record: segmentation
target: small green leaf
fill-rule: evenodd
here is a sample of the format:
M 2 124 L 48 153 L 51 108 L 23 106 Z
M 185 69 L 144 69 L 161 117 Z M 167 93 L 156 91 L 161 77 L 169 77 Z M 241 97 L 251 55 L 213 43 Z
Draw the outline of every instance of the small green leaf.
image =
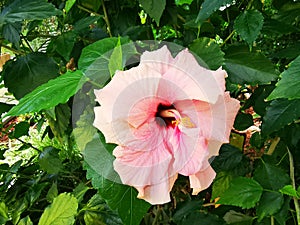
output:
M 13 135 L 14 138 L 18 138 L 25 135 L 28 135 L 29 130 L 30 126 L 30 124 L 28 122 L 24 121 L 22 122 L 21 122 L 15 125 Z
M 17 225 L 33 225 L 33 224 L 29 216 L 25 216 L 27 217 L 23 218 L 20 220 L 19 221 Z
M 277 72 L 274 68 L 273 64 L 264 56 L 258 52 L 249 52 L 249 49 L 242 46 L 232 46 L 226 50 L 225 55 L 225 63 L 224 67 L 228 74 L 228 78 L 231 83 L 240 84 L 267 84 L 274 80 L 278 78 Z
M 8 209 L 5 203 L 4 202 L 0 202 L 0 224 L 4 224 L 9 220 Z
M 42 169 L 48 173 L 51 174 L 57 174 L 63 167 L 63 166 L 58 154 L 59 152 L 59 150 L 52 147 L 46 147 L 43 152 L 40 153 L 39 158 L 39 163 Z
M 230 205 L 242 207 L 242 208 L 247 209 L 254 207 L 259 200 L 262 194 L 263 190 L 262 186 L 254 180 L 249 178 L 241 177 L 239 177 L 231 181 L 230 187 L 220 196 L 220 198 L 217 203 L 220 204 Z
M 50 188 L 47 193 L 46 198 L 48 202 L 52 202 L 58 195 L 57 183 L 55 182 L 53 182 Z
M 272 101 L 269 107 L 267 107 L 265 116 L 263 117 L 262 130 L 263 135 L 267 135 L 273 132 L 278 130 L 284 126 L 296 120 L 300 117 L 300 99 L 289 100 L 287 99 L 277 99 L 273 101 Z
M 286 185 L 290 183 L 290 179 L 287 173 L 286 173 L 280 168 L 265 162 L 263 162 L 259 164 L 259 166 L 255 169 L 254 174 L 254 179 L 259 182 L 261 186 L 265 189 L 267 189 L 277 191 L 282 188 Z
M 246 130 L 248 128 L 253 125 L 253 119 L 252 115 L 248 114 L 241 113 L 237 115 L 234 122 L 234 128 L 240 131 Z
M 139 1 L 143 8 L 150 16 L 150 17 L 154 19 L 157 25 L 159 25 L 160 19 L 162 15 L 166 5 L 166 0 L 139 0 Z
M 116 46 L 113 50 L 108 63 L 109 72 L 111 77 L 114 75 L 117 70 L 122 70 L 123 68 L 122 55 L 122 50 L 120 38 L 119 38 Z
M 294 189 L 292 185 L 286 185 L 278 191 L 282 192 L 280 193 L 293 197 L 300 198 L 300 194 L 297 192 L 298 191 Z
M 282 206 L 284 202 L 284 199 L 281 193 L 277 192 L 263 192 L 262 196 L 256 209 L 257 211 L 256 210 L 258 217 L 258 221 L 261 221 L 264 217 L 268 216 L 273 215 L 279 211 Z
M 218 44 L 212 39 L 204 37 L 205 38 L 200 38 L 195 40 L 190 44 L 189 49 L 197 55 L 197 56 L 201 58 L 199 59 L 205 63 L 203 66 L 206 68 L 213 70 L 218 70 L 216 69 L 220 68 L 224 61 L 224 54 L 221 50 Z
M 86 192 L 90 189 L 92 189 L 85 184 L 81 182 L 81 183 L 78 184 L 73 191 L 73 196 L 76 197 L 78 202 L 80 203 L 83 199 Z
M 69 72 L 40 86 L 33 91 L 22 98 L 19 102 L 19 104 L 12 108 L 5 116 L 15 116 L 32 112 L 38 112 L 43 109 L 48 109 L 53 107 L 59 104 L 59 103 L 63 103 L 67 102 L 69 98 L 75 94 L 82 86 L 87 80 L 87 78 L 83 76 L 82 71 L 78 70 L 74 72 Z
M 59 69 L 55 61 L 51 58 L 42 53 L 30 53 L 25 56 L 19 57 L 16 61 L 12 61 L 5 66 L 3 72 L 4 82 L 6 87 L 8 88 L 9 92 L 13 93 L 16 98 L 19 99 L 25 95 L 32 91 L 40 85 L 43 84 L 59 75 Z
M 233 2 L 235 2 L 232 0 L 206 0 L 202 3 L 201 8 L 197 17 L 196 22 L 200 21 L 204 21 L 205 20 L 214 12 L 220 8 L 220 7 L 229 5 Z
M 66 13 L 67 14 L 73 6 L 75 4 L 76 0 L 67 0 L 65 4 L 65 8 L 64 9 Z
M 227 224 L 238 225 L 252 225 L 254 218 L 252 217 L 239 212 L 233 211 L 235 210 L 231 210 L 225 214 L 223 218 L 226 222 Z
M 241 13 L 236 19 L 234 24 L 234 28 L 241 37 L 250 45 L 252 45 L 254 41 L 255 41 L 259 34 L 261 29 L 262 29 L 264 17 L 263 16 L 259 11 L 255 10 L 246 10 Z
M 300 69 L 300 56 L 298 56 L 290 65 L 288 69 L 284 71 L 281 75 L 282 79 L 276 84 L 276 88 L 273 91 L 268 97 L 267 100 L 271 100 L 279 98 L 297 99 L 300 98 L 300 88 L 299 90 L 300 84 L 300 75 L 299 77 Z
M 75 222 L 74 216 L 75 216 L 77 212 L 78 204 L 77 199 L 71 195 L 66 193 L 62 193 L 57 197 L 53 200 L 53 202 L 50 206 L 46 208 L 41 217 L 39 221 L 38 225 L 51 225 L 56 224 L 67 225 L 71 225 Z
M 175 0 L 175 4 L 178 5 L 182 5 L 186 4 L 190 5 L 193 1 L 194 0 Z

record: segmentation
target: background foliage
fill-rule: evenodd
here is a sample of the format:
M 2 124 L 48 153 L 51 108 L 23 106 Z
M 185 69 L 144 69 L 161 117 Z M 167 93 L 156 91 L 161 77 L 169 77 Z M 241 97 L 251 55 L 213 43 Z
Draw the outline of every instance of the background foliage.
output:
M 1 64 L 9 53 L 11 60 L 6 62 L 0 75 L 1 87 L 7 87 L 6 97 L 12 96 L 20 102 L 16 105 L 7 101 L 0 103 L 1 122 L 0 175 L 0 224 L 28 225 L 67 224 L 205 224 L 213 225 L 224 224 L 242 225 L 271 224 L 300 224 L 300 211 L 298 202 L 300 197 L 300 124 L 300 2 L 295 0 L 110 0 L 12 0 L 0 0 L 0 35 L 1 55 Z M 211 187 L 192 197 L 186 177 L 179 177 L 172 191 L 172 202 L 164 205 L 154 206 L 136 198 L 136 191 L 132 188 L 104 179 L 101 173 L 103 168 L 111 167 L 113 145 L 105 145 L 103 138 L 92 125 L 94 113 L 90 103 L 94 101 L 93 88 L 102 88 L 116 69 L 123 69 L 128 61 L 138 57 L 143 49 L 143 44 L 137 44 L 139 40 L 151 40 L 172 42 L 188 48 L 201 57 L 207 67 L 214 70 L 222 66 L 228 73 L 226 84 L 232 96 L 241 101 L 241 109 L 235 121 L 230 144 L 223 145 L 218 156 L 212 164 L 218 175 Z M 72 110 L 72 102 L 81 103 L 76 105 L 76 111 Z M 99 161 L 96 168 L 90 166 L 95 160 Z

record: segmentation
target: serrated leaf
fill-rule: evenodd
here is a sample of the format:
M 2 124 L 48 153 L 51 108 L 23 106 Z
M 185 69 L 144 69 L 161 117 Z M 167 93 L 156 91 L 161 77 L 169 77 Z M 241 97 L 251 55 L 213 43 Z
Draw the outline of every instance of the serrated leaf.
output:
M 254 179 L 259 182 L 261 186 L 265 189 L 267 189 L 277 191 L 283 187 L 284 186 L 290 183 L 290 179 L 287 173 L 284 172 L 281 168 L 277 167 L 265 162 L 263 162 L 259 164 L 259 166 L 255 169 L 254 174 Z
M 276 84 L 276 88 L 273 91 L 268 97 L 267 100 L 271 100 L 279 98 L 297 99 L 300 98 L 300 75 L 299 77 L 300 69 L 300 56 L 298 56 L 290 65 L 288 69 L 284 71 L 281 75 L 282 79 Z
M 150 204 L 141 199 L 137 199 L 137 192 L 134 188 L 118 183 L 108 180 L 101 176 L 92 168 L 87 164 L 85 164 L 85 168 L 87 171 L 87 178 L 92 179 L 92 183 L 94 187 L 99 189 L 99 193 L 103 199 L 107 202 L 111 209 L 116 210 L 121 218 L 124 224 L 132 225 L 136 225 L 140 224 L 141 219 L 148 210 L 150 206 Z
M 264 217 L 268 216 L 273 215 L 279 211 L 282 206 L 284 202 L 284 199 L 281 193 L 277 192 L 263 192 L 262 196 L 256 209 L 256 210 L 258 217 L 258 221 L 261 221 Z
M 43 152 L 40 153 L 39 158 L 39 164 L 43 170 L 50 174 L 56 174 L 60 172 L 63 167 L 63 166 L 58 154 L 59 152 L 59 150 L 52 147 L 46 147 Z
M 249 178 L 241 177 L 239 177 L 231 181 L 230 187 L 220 196 L 220 199 L 216 203 L 221 204 L 237 206 L 247 209 L 254 207 L 259 200 L 262 194 L 263 190 L 262 186 L 254 180 Z
M 225 6 L 235 1 L 232 0 L 205 0 L 202 4 L 196 20 L 196 22 L 200 21 L 204 21 L 205 20 L 214 12 L 220 8 L 220 7 Z
M 263 16 L 259 11 L 255 10 L 246 10 L 241 13 L 236 19 L 234 23 L 234 28 L 244 41 L 245 40 L 250 46 L 255 41 L 259 34 L 262 28 L 263 24 L 264 17 Z
M 293 197 L 300 198 L 300 194 L 297 192 L 298 191 L 294 189 L 292 185 L 286 185 L 278 191 L 282 192 L 280 193 Z
M 233 179 L 233 177 L 232 175 L 222 171 L 218 173 L 215 179 L 214 180 L 212 187 L 212 199 L 215 199 L 220 196 L 229 188 L 230 184 Z
M 254 219 L 253 217 L 249 216 L 239 212 L 233 211 L 235 210 L 231 210 L 225 214 L 223 218 L 225 220 L 227 224 L 238 225 L 252 225 L 252 223 Z
M 15 116 L 32 112 L 38 112 L 43 109 L 48 109 L 53 107 L 61 103 L 66 103 L 70 97 L 74 95 L 82 86 L 88 79 L 84 77 L 81 71 L 78 70 L 74 72 L 67 72 L 67 73 L 49 81 L 49 82 L 42 85 L 38 87 L 30 93 L 25 96 L 20 100 L 18 105 L 14 106 L 5 116 Z
M 10 23 L 19 22 L 23 20 L 41 20 L 49 17 L 52 16 L 61 14 L 61 11 L 57 9 L 51 4 L 46 1 L 42 0 L 15 0 L 9 5 L 5 7 L 2 11 L 0 15 L 0 21 L 4 21 L 4 23 Z
M 71 195 L 66 193 L 63 193 L 54 199 L 52 204 L 47 208 L 46 208 L 41 217 L 39 221 L 38 225 L 51 225 L 55 224 L 60 225 L 71 225 L 75 222 L 74 216 L 75 216 L 77 212 L 78 204 L 77 199 Z
M 25 56 L 19 57 L 16 61 L 12 61 L 6 64 L 3 71 L 4 83 L 7 88 L 8 88 L 9 92 L 13 93 L 16 98 L 19 99 L 25 95 L 32 91 L 40 85 L 43 84 L 59 75 L 59 69 L 56 63 L 53 59 L 48 57 L 46 54 L 40 53 L 30 53 Z
M 267 106 L 265 117 L 263 117 L 262 130 L 263 135 L 267 135 L 273 132 L 278 130 L 284 126 L 292 122 L 300 117 L 300 99 L 289 100 L 287 99 L 275 99 L 277 100 L 272 101 L 268 108 Z
M 142 6 L 146 13 L 150 15 L 150 17 L 154 19 L 157 25 L 159 25 L 160 19 L 162 15 L 166 5 L 166 0 L 139 0 L 139 2 Z
M 278 75 L 272 63 L 264 56 L 258 52 L 249 52 L 249 49 L 242 46 L 232 46 L 226 50 L 225 55 L 225 63 L 224 67 L 228 74 L 228 78 L 231 83 L 240 84 L 267 84 L 277 79 Z
M 122 50 L 120 38 L 119 38 L 116 46 L 113 50 L 108 63 L 109 72 L 111 77 L 114 75 L 117 70 L 122 70 L 123 68 L 122 55 Z
M 33 224 L 29 216 L 25 216 L 27 217 L 23 218 L 20 220 L 19 221 L 17 225 L 33 225 Z
M 205 63 L 204 67 L 212 70 L 216 70 L 221 67 L 224 61 L 224 54 L 221 50 L 218 44 L 212 39 L 204 37 L 205 38 L 200 38 L 195 40 L 190 44 L 189 49 L 199 57 L 201 58 L 199 59 Z

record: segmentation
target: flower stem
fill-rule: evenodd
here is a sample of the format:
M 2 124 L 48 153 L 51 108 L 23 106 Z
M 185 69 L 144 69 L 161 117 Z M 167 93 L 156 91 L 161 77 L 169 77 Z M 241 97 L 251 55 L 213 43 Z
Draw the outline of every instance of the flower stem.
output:
M 288 155 L 289 153 L 290 169 L 290 177 L 292 181 L 292 185 L 295 190 L 296 188 L 294 172 L 294 169 L 293 156 L 288 147 L 287 146 Z M 295 207 L 297 220 L 297 224 L 300 225 L 300 209 L 298 199 L 295 197 L 293 197 L 293 199 Z

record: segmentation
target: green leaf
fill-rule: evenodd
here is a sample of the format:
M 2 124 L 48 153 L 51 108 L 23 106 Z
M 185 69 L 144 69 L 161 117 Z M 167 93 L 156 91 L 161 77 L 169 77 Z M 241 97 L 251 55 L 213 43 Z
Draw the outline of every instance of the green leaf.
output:
M 189 200 L 182 203 L 179 203 L 176 208 L 176 210 L 172 218 L 175 222 L 178 222 L 184 219 L 188 214 L 193 213 L 196 211 L 200 210 L 203 203 L 203 201 L 201 200 Z
M 18 138 L 25 135 L 28 135 L 29 127 L 30 129 L 30 124 L 28 122 L 24 121 L 22 122 L 21 122 L 15 125 L 13 135 L 14 138 Z
M 218 44 L 212 39 L 204 37 L 205 38 L 200 38 L 195 40 L 190 44 L 189 49 L 199 57 L 202 62 L 203 60 L 205 64 L 203 65 L 204 67 L 212 70 L 216 70 L 221 67 L 224 61 L 224 54 L 221 50 Z
M 76 197 L 79 204 L 83 199 L 85 194 L 89 189 L 92 189 L 85 184 L 81 182 L 81 183 L 78 184 L 73 191 L 73 193 L 72 193 L 74 197 Z
M 93 126 L 94 118 L 95 118 L 92 105 L 88 105 L 84 111 L 84 112 L 80 117 L 80 119 L 76 122 L 76 126 L 73 132 L 76 143 L 79 149 L 79 150 L 83 151 L 85 148 L 87 143 L 88 143 L 93 140 L 93 138 L 97 133 L 97 129 Z
M 78 63 L 78 67 L 85 73 L 85 75 L 95 82 L 102 86 L 110 80 L 111 76 L 110 75 L 109 66 L 110 57 L 113 52 L 113 49 L 118 45 L 119 39 L 122 46 L 122 64 L 124 68 L 127 59 L 136 53 L 135 48 L 128 38 L 118 38 L 114 37 L 112 38 L 106 38 L 89 45 L 83 49 L 81 56 Z
M 58 195 L 57 183 L 55 182 L 53 182 L 50 188 L 47 193 L 46 198 L 48 202 L 52 202 Z
M 203 213 L 198 211 L 194 211 L 196 212 L 190 213 L 184 217 L 181 221 L 176 221 L 176 224 L 179 225 L 198 225 L 200 220 L 201 222 L 201 224 L 218 225 L 224 225 L 225 222 L 216 215 L 211 213 Z
M 298 191 L 294 189 L 292 185 L 286 185 L 278 191 L 282 192 L 280 193 L 293 197 L 300 198 L 300 194 L 297 192 Z
M 1 114 L 6 112 L 10 110 L 14 105 L 4 103 L 0 102 L 0 117 L 1 115 Z
M 240 84 L 265 84 L 269 83 L 274 80 L 278 77 L 277 73 L 272 63 L 264 56 L 258 52 L 249 52 L 249 50 L 243 46 L 232 46 L 226 50 L 225 55 L 225 63 L 224 67 L 228 74 L 228 78 L 231 83 Z
M 146 212 L 149 210 L 150 204 L 141 199 L 137 199 L 137 192 L 134 188 L 117 183 L 106 179 L 100 175 L 91 167 L 87 164 L 83 165 L 87 171 L 87 178 L 92 179 L 92 183 L 94 187 L 99 189 L 99 193 L 103 199 L 107 202 L 111 209 L 116 210 L 124 223 L 130 225 L 138 225 Z
M 252 225 L 254 218 L 252 217 L 239 212 L 233 211 L 235 210 L 230 210 L 225 214 L 223 218 L 226 222 L 227 224 L 238 225 Z
M 83 77 L 82 71 L 78 70 L 74 72 L 69 72 L 54 79 L 40 86 L 33 91 L 22 98 L 19 102 L 19 104 L 12 108 L 6 115 L 9 116 L 15 116 L 32 112 L 38 112 L 43 109 L 48 109 L 53 107 L 61 103 L 66 103 L 70 97 L 74 95 L 82 86 L 88 79 L 85 77 Z
M 4 224 L 8 221 L 9 221 L 8 209 L 5 203 L 4 202 L 0 202 L 0 224 Z
M 59 152 L 59 150 L 52 147 L 46 147 L 43 152 L 40 153 L 39 158 L 39 163 L 40 165 L 43 170 L 50 174 L 56 174 L 60 172 L 62 170 L 63 166 L 58 154 Z
M 267 135 L 273 132 L 278 130 L 284 126 L 292 122 L 300 117 L 300 99 L 289 100 L 287 99 L 277 99 L 271 102 L 271 103 L 267 109 L 265 116 L 263 117 L 262 130 L 263 135 Z
M 113 50 L 108 63 L 109 72 L 111 77 L 114 75 L 117 70 L 122 70 L 123 68 L 122 55 L 122 50 L 120 38 L 119 36 L 118 42 L 116 46 Z
M 20 33 L 22 28 L 22 24 L 18 22 L 14 23 L 11 23 L 3 25 L 3 27 L 2 34 L 4 38 L 12 43 L 17 46 L 19 46 L 20 38 Z
M 268 216 L 273 215 L 278 212 L 281 208 L 284 202 L 284 199 L 281 193 L 277 192 L 263 192 L 262 196 L 256 209 L 256 210 L 258 217 L 258 221 L 261 221 L 264 217 Z
M 142 6 L 143 8 L 150 17 L 154 19 L 157 25 L 159 25 L 160 19 L 162 15 L 166 5 L 166 0 L 139 0 L 139 2 Z
M 240 131 L 246 130 L 248 128 L 253 125 L 253 119 L 252 115 L 248 114 L 241 113 L 237 115 L 234 122 L 234 128 Z
M 192 0 L 175 0 L 175 4 L 180 6 L 181 5 L 188 4 L 189 5 L 194 1 Z
M 288 220 L 290 208 L 290 202 L 291 198 L 287 196 L 285 196 L 284 201 L 284 202 L 281 208 L 274 216 L 277 222 L 281 225 L 286 225 L 286 221 Z
M 48 52 L 56 52 L 60 55 L 67 61 L 71 60 L 70 59 L 70 55 L 73 49 L 74 45 L 75 44 L 77 35 L 74 32 L 70 31 L 72 32 L 63 33 L 62 35 L 58 36 L 58 38 L 52 41 L 48 46 Z
M 65 4 L 65 8 L 63 9 L 65 9 L 65 13 L 67 14 L 73 6 L 75 4 L 76 0 L 67 0 Z
M 29 216 L 25 216 L 27 217 L 23 218 L 20 220 L 19 221 L 17 225 L 33 225 L 33 224 Z
M 24 20 L 41 20 L 49 17 L 52 16 L 61 14 L 61 11 L 56 9 L 54 6 L 46 1 L 42 0 L 15 0 L 9 5 L 5 7 L 2 11 L 0 15 L 0 21 L 4 21 L 4 23 L 12 23 Z
M 272 165 L 265 162 L 263 162 L 259 164 L 259 166 L 255 169 L 254 174 L 254 179 L 259 182 L 261 186 L 265 189 L 267 189 L 277 191 L 282 188 L 286 185 L 290 183 L 290 179 L 287 173 L 286 173 L 280 168 Z
M 59 69 L 57 65 L 53 59 L 49 57 L 42 53 L 31 53 L 17 59 L 16 61 L 12 61 L 5 66 L 3 72 L 4 82 L 6 87 L 8 88 L 9 92 L 13 93 L 16 98 L 19 99 L 25 95 L 32 91 L 40 85 L 58 76 Z
M 234 23 L 234 28 L 244 41 L 245 40 L 250 46 L 255 41 L 262 28 L 263 24 L 264 17 L 263 16 L 259 11 L 255 10 L 246 10 L 241 13 L 236 19 Z
M 39 221 L 38 225 L 51 225 L 55 224 L 60 225 L 71 225 L 75 222 L 74 216 L 76 215 L 78 206 L 77 199 L 71 195 L 66 193 L 63 193 L 56 197 L 51 205 L 47 208 L 46 208 L 41 217 Z
M 212 187 L 212 199 L 215 199 L 220 196 L 229 188 L 230 184 L 233 179 L 233 177 L 232 175 L 222 171 L 218 173 L 215 179 L 214 180 Z
M 263 190 L 262 186 L 254 180 L 249 178 L 241 177 L 239 177 L 231 181 L 230 187 L 220 196 L 220 198 L 217 203 L 220 204 L 230 205 L 242 207 L 242 208 L 247 209 L 254 207 L 255 205 L 259 200 L 262 194 Z
M 201 8 L 197 17 L 196 22 L 201 21 L 203 21 L 207 19 L 210 15 L 221 7 L 224 6 L 231 4 L 231 3 L 235 1 L 232 0 L 206 0 L 202 3 Z
M 276 84 L 276 87 L 266 100 L 271 100 L 279 98 L 283 98 L 294 99 L 300 98 L 300 88 L 299 90 L 300 83 L 300 79 L 299 75 L 300 71 L 300 56 L 298 56 L 290 65 L 288 69 L 284 71 L 281 75 L 282 79 Z

